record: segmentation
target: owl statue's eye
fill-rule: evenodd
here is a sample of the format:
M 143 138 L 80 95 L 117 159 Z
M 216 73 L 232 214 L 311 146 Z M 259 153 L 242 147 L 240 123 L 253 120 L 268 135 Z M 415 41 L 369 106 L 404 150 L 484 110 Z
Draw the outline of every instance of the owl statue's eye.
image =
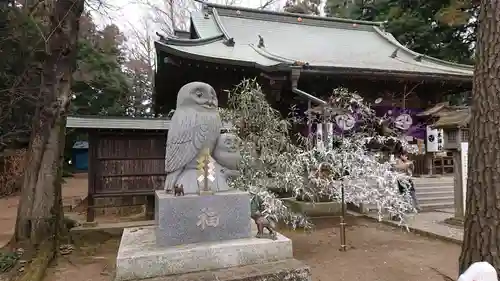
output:
M 195 93 L 198 98 L 201 98 L 203 94 L 201 91 L 196 91 L 196 93 Z

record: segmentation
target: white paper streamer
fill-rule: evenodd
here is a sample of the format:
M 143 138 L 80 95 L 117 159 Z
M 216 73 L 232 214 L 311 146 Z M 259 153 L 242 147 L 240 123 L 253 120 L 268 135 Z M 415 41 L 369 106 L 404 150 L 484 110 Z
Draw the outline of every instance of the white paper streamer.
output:
M 328 122 L 326 123 L 327 127 L 327 139 L 326 137 L 327 145 L 327 149 L 331 150 L 333 147 L 333 140 L 334 128 L 334 124 L 332 122 Z
M 326 196 L 334 200 L 340 200 L 340 187 L 342 183 L 345 188 L 345 203 L 376 205 L 379 211 L 379 217 L 386 213 L 399 216 L 403 224 L 406 216 L 414 211 L 409 196 L 400 194 L 397 181 L 405 182 L 408 178 L 403 174 L 394 171 L 392 163 L 388 162 L 382 153 L 369 152 L 366 145 L 369 141 L 380 143 L 400 141 L 402 147 L 411 153 L 407 143 L 397 135 L 385 136 L 378 135 L 380 120 L 372 109 L 363 103 L 362 98 L 344 89 L 335 89 L 329 100 L 329 106 L 344 114 L 356 115 L 356 126 L 345 135 L 339 145 L 325 147 L 323 131 L 329 132 L 329 125 L 323 129 L 322 124 L 316 124 L 317 128 L 313 148 L 309 150 L 309 145 L 294 145 L 288 136 L 286 128 L 280 114 L 271 109 L 259 87 L 251 80 L 245 80 L 236 89 L 231 98 L 236 108 L 224 114 L 232 120 L 239 132 L 245 132 L 241 145 L 242 160 L 239 166 L 240 176 L 232 180 L 230 184 L 233 188 L 257 190 L 264 200 L 265 214 L 292 224 L 292 226 L 307 225 L 307 220 L 299 214 L 294 213 L 272 192 L 278 190 L 291 192 L 291 196 L 305 196 L 315 200 L 320 196 Z M 323 167 L 329 167 L 326 172 L 317 171 L 321 163 Z M 333 122 L 336 116 L 332 116 L 328 122 Z
M 323 124 L 321 123 L 316 123 L 316 147 L 319 149 L 324 149 L 323 129 Z

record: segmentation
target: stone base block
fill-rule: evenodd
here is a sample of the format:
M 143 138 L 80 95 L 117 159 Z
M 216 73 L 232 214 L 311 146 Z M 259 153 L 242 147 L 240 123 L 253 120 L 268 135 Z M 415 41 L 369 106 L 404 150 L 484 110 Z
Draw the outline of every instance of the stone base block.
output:
M 294 198 L 285 198 L 284 201 L 293 211 L 304 214 L 310 217 L 331 216 L 339 216 L 341 213 L 342 204 L 337 202 L 314 202 L 316 203 L 309 202 L 299 201 Z
M 260 264 L 224 269 L 213 271 L 207 271 L 162 277 L 147 279 L 147 281 L 264 281 L 281 281 L 285 280 L 290 281 L 311 281 L 311 275 L 309 267 L 297 260 L 293 259 L 289 259 L 276 262 L 272 262 L 264 264 Z
M 246 238 L 250 238 L 250 227 L 248 223 L 250 216 L 250 198 L 248 192 L 236 191 L 222 192 L 211 195 L 202 195 L 192 194 L 176 197 L 162 191 L 156 191 L 155 217 L 157 228 L 157 240 L 158 246 L 173 246 L 194 243 L 217 241 Z
M 465 219 L 464 217 L 451 217 L 446 219 L 443 221 L 447 224 L 455 226 L 463 227 Z
M 158 247 L 156 242 L 155 227 L 149 227 L 124 229 L 117 257 L 116 268 L 116 281 L 124 281 L 157 277 L 194 272 L 212 270 L 256 264 L 263 264 L 293 258 L 292 241 L 279 233 L 277 240 L 250 238 L 228 240 L 224 241 L 199 243 L 169 247 Z M 245 224 L 250 227 L 247 219 Z

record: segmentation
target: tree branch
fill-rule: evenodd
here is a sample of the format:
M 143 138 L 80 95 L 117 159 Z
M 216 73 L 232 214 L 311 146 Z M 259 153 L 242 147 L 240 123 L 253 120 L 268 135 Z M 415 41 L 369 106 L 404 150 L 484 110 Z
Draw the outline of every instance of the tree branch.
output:
M 271 5 L 275 3 L 277 1 L 275 0 L 267 0 L 264 4 L 259 7 L 258 9 L 262 9 L 263 10 L 267 8 Z

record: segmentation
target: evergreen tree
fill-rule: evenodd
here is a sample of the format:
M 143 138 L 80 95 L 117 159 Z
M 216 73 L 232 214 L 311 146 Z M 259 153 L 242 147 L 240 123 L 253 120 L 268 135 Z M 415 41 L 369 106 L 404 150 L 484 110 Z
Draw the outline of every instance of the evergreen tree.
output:
M 319 15 L 320 13 L 320 7 L 321 1 L 319 0 L 288 0 L 285 5 L 284 8 L 285 11 L 291 13 L 305 14 L 314 15 Z
M 459 260 L 460 273 L 463 273 L 472 263 L 485 261 L 494 266 L 500 275 L 500 260 L 498 254 L 500 232 L 498 231 L 500 224 L 500 212 L 498 207 L 500 200 L 500 186 L 497 181 L 500 176 L 500 157 L 498 156 L 500 144 L 500 128 L 497 123 L 500 118 L 500 93 L 498 87 L 500 76 L 500 60 L 498 56 L 498 50 L 500 50 L 500 23 L 498 19 L 500 15 L 500 3 L 496 1 L 481 1 L 481 10 L 479 16 L 479 25 L 477 47 L 477 57 L 474 74 L 472 98 L 471 117 L 469 128 L 469 153 L 468 174 L 464 231 L 462 250 Z
M 346 18 L 384 22 L 384 27 L 386 31 L 394 35 L 398 41 L 414 51 L 438 58 L 454 62 L 471 64 L 476 33 L 477 24 L 476 20 L 478 8 L 475 3 L 457 0 L 451 1 L 434 1 L 430 0 L 412 1 L 386 0 L 366 0 L 360 1 L 328 0 L 326 7 L 327 15 L 344 17 Z
M 72 90 L 74 95 L 71 107 L 71 114 L 76 115 L 118 115 L 122 116 L 126 114 L 126 101 L 130 91 L 130 85 L 128 77 L 123 68 L 126 60 L 123 47 L 124 37 L 116 25 L 109 25 L 100 30 L 97 29 L 88 12 L 83 19 L 84 20 L 80 34 L 78 54 L 78 69 L 74 75 L 74 81 L 72 85 Z

